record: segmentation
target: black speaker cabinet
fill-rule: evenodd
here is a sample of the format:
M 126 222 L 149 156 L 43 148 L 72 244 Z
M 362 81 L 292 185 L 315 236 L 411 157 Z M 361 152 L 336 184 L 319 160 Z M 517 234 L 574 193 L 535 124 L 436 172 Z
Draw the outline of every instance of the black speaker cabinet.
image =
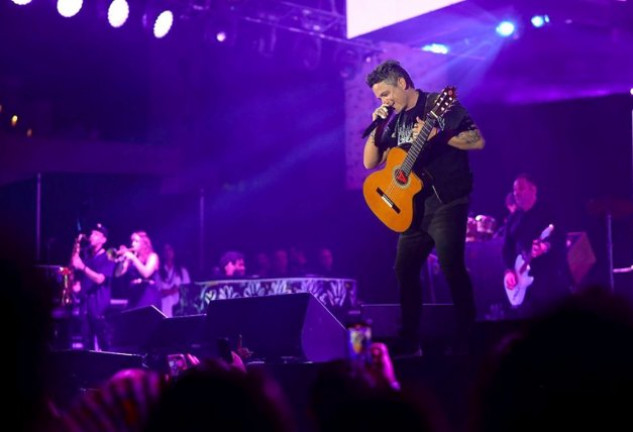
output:
M 154 353 L 166 354 L 179 353 L 200 353 L 203 348 L 207 348 L 212 345 L 211 341 L 206 337 L 205 332 L 206 315 L 202 314 L 167 318 L 159 322 L 149 340 L 148 347 L 148 351 Z
M 143 353 L 147 351 L 150 339 L 157 329 L 160 322 L 167 317 L 153 305 L 144 307 L 126 310 L 112 314 L 107 319 L 111 333 L 111 339 L 110 344 L 111 350 L 124 353 Z
M 320 362 L 344 357 L 346 353 L 346 329 L 311 293 L 298 293 L 211 301 L 207 309 L 206 336 L 212 341 L 222 338 L 228 338 L 232 349 L 236 348 L 240 335 L 244 346 L 253 352 L 253 358 L 269 361 L 303 361 Z
M 50 383 L 54 398 L 63 405 L 72 402 L 81 390 L 97 388 L 116 373 L 124 369 L 137 368 L 144 368 L 143 357 L 139 355 L 108 352 L 102 352 L 82 350 L 61 350 L 51 352 L 51 366 Z

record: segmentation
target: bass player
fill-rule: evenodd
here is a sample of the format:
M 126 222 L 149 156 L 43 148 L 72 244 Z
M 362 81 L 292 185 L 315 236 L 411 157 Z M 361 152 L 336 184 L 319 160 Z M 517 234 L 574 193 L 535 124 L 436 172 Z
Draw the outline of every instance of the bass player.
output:
M 516 317 L 521 318 L 529 318 L 546 311 L 570 293 L 570 277 L 566 259 L 564 231 L 560 227 L 550 208 L 539 201 L 537 196 L 538 188 L 534 179 L 529 174 L 521 173 L 514 179 L 513 192 L 517 207 L 516 211 L 509 216 L 504 238 L 503 257 L 506 268 L 504 279 L 504 285 L 511 298 L 512 290 L 522 289 L 526 277 L 533 278 L 532 282 L 527 284 L 524 300 L 513 307 Z M 519 254 L 529 262 L 529 269 L 515 268 Z M 556 226 L 546 237 L 542 235 L 549 225 Z

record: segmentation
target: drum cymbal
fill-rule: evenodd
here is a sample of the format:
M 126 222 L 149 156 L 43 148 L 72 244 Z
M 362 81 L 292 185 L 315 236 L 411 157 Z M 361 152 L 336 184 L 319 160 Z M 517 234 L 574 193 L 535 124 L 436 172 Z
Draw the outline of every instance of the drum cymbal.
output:
M 595 216 L 605 216 L 609 214 L 614 218 L 623 218 L 633 214 L 633 201 L 629 199 L 610 197 L 602 197 L 604 198 L 593 199 L 588 202 L 587 207 L 589 213 Z

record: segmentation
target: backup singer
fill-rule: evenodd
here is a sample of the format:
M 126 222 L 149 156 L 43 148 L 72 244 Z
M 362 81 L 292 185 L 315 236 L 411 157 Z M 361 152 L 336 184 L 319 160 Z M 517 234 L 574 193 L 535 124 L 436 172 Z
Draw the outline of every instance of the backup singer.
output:
M 158 280 L 159 258 L 153 249 L 152 243 L 146 232 L 142 231 L 136 231 L 131 236 L 131 246 L 128 250 L 124 245 L 120 249 L 120 253 L 122 260 L 117 268 L 116 273 L 116 277 L 125 277 L 127 282 L 127 287 L 128 309 L 137 308 L 147 306 L 154 306 L 159 309 L 161 308 L 161 298 L 157 281 Z
M 159 290 L 162 298 L 161 305 L 162 312 L 168 317 L 172 317 L 174 312 L 174 307 L 180 302 L 180 286 L 191 283 L 190 277 L 187 268 L 180 264 L 172 245 L 168 243 L 163 246 L 162 265 L 159 272 Z

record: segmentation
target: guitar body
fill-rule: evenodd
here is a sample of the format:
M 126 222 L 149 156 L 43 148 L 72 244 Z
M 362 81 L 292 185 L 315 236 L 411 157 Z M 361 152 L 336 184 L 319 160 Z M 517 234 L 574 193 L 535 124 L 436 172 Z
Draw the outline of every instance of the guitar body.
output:
M 423 181 L 412 172 L 407 177 L 400 168 L 408 153 L 396 146 L 389 151 L 384 168 L 369 175 L 365 180 L 363 186 L 363 195 L 368 206 L 377 217 L 389 228 L 397 232 L 402 232 L 409 228 L 413 219 L 413 197 L 423 189 Z
M 504 281 L 504 286 L 508 299 L 512 306 L 518 307 L 523 303 L 527 289 L 534 281 L 534 277 L 529 274 L 530 269 L 529 265 L 520 253 L 516 258 L 514 267 L 517 280 L 516 287 L 508 288 Z
M 517 281 L 516 287 L 510 288 L 508 287 L 504 280 L 504 286 L 508 299 L 512 306 L 519 306 L 523 303 L 527 289 L 534 281 L 534 277 L 530 275 L 530 264 L 532 257 L 530 254 L 527 258 L 522 254 L 518 254 L 515 260 L 514 269 Z M 543 230 L 537 240 L 542 241 L 548 238 L 554 230 L 554 225 L 550 224 Z

